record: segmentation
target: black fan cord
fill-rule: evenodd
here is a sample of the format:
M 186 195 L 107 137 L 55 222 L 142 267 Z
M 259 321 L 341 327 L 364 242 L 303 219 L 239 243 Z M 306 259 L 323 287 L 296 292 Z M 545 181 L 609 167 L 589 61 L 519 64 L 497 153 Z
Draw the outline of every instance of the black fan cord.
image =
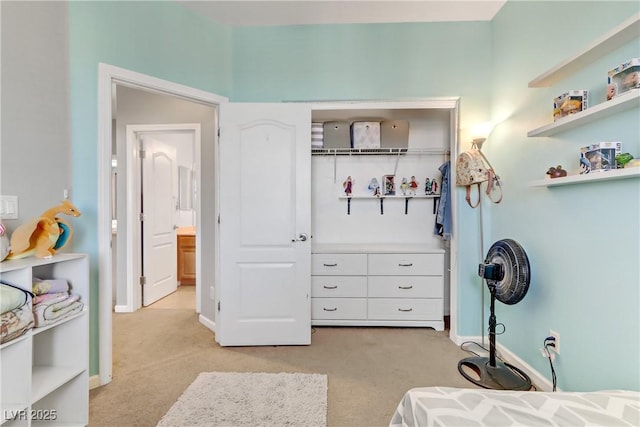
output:
M 547 337 L 544 341 L 544 350 L 546 354 L 549 361 L 552 379 L 553 388 L 553 392 L 556 392 L 557 380 L 556 373 L 553 365 L 552 356 L 549 347 L 555 347 L 554 338 L 552 337 Z

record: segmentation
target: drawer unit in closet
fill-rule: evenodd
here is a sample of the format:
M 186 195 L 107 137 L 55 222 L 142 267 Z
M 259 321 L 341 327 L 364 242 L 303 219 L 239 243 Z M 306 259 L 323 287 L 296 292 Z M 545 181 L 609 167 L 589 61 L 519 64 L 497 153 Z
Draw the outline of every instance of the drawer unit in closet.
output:
M 346 245 L 334 249 L 335 253 L 325 248 L 312 254 L 312 324 L 317 325 L 369 326 L 395 326 L 432 327 L 438 330 L 443 330 L 444 288 L 444 251 L 426 251 L 409 248 L 405 251 L 399 250 L 397 246 L 392 247 L 380 245 L 373 247 Z

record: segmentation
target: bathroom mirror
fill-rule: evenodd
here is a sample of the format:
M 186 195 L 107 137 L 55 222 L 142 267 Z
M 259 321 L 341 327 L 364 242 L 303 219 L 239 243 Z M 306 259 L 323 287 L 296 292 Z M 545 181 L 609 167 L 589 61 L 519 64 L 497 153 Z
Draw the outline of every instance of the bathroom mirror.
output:
M 193 206 L 192 200 L 193 179 L 193 174 L 191 169 L 187 167 L 183 166 L 178 166 L 178 177 L 179 193 L 178 195 L 179 201 L 178 205 L 180 210 L 191 210 Z

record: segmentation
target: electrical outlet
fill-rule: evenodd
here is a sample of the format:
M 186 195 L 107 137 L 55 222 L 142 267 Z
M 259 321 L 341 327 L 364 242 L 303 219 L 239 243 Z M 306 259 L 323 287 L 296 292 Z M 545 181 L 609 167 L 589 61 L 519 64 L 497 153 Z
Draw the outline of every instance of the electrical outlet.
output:
M 560 354 L 560 336 L 558 332 L 551 330 L 550 329 L 549 335 L 550 337 L 554 337 L 555 339 L 554 343 L 555 347 L 548 347 L 552 350 L 557 354 Z

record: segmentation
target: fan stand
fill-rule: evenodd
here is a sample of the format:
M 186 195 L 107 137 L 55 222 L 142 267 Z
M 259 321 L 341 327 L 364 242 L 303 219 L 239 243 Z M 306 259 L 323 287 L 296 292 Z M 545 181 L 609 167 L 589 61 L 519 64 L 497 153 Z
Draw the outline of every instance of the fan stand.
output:
M 491 294 L 489 326 L 489 335 L 490 353 L 489 358 L 485 357 L 471 357 L 461 360 L 458 364 L 458 370 L 469 381 L 481 387 L 491 389 L 528 391 L 531 387 L 531 380 L 523 371 L 514 366 L 504 362 L 496 361 L 496 350 L 495 346 L 496 326 L 495 305 L 496 295 L 495 284 L 487 283 Z M 473 378 L 463 367 L 469 368 L 477 374 L 478 378 Z

